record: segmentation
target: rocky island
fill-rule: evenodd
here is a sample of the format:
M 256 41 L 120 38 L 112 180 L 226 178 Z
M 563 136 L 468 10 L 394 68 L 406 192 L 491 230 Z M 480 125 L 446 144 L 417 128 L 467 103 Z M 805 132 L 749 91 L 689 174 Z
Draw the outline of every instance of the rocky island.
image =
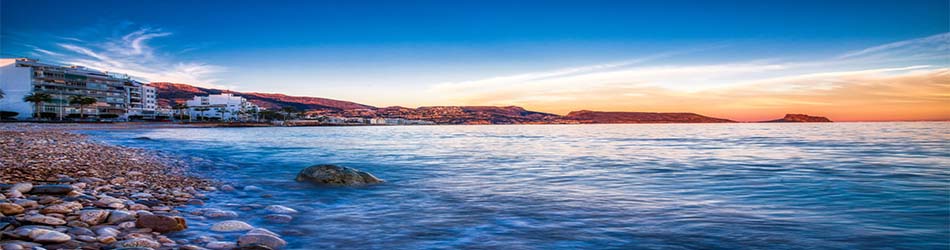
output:
M 783 118 L 769 121 L 765 122 L 789 122 L 793 123 L 806 122 L 832 122 L 831 120 L 825 117 L 816 116 L 812 116 L 804 114 L 786 114 Z

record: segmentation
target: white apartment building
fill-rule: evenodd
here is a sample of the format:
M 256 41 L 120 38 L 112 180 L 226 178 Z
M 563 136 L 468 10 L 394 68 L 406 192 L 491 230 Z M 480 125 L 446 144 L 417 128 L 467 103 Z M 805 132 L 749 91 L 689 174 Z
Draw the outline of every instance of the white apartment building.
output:
M 228 93 L 205 96 L 196 96 L 191 100 L 186 101 L 189 116 L 193 119 L 200 117 L 207 119 L 218 119 L 226 121 L 243 121 L 253 119 L 255 113 L 261 110 L 258 106 L 246 100 L 245 98 Z
M 107 118 L 126 118 L 131 114 L 152 114 L 151 117 L 155 117 L 156 101 L 155 89 L 147 86 L 124 75 L 94 70 L 79 66 L 65 66 L 42 63 L 35 59 L 21 58 L 0 58 L 0 87 L 6 95 L 0 101 L 0 111 L 18 112 L 17 119 L 26 119 L 32 117 L 35 113 L 48 119 L 62 119 L 80 113 L 78 106 L 68 103 L 71 96 L 87 96 L 97 99 L 96 103 L 84 107 L 83 113 L 92 117 Z M 38 105 L 24 101 L 24 97 L 35 93 L 47 93 L 53 98 Z

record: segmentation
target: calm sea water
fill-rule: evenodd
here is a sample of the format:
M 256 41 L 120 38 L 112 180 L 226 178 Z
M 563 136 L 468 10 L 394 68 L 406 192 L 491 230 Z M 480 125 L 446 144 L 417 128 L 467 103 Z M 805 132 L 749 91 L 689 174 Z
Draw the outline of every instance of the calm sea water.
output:
M 840 249 L 950 249 L 950 123 L 836 123 L 826 124 L 569 125 L 234 128 L 158 129 L 90 132 L 96 139 L 127 146 L 154 149 L 208 160 L 197 164 L 202 174 L 240 186 L 256 185 L 265 191 L 216 193 L 206 206 L 237 211 L 248 223 L 282 233 L 292 249 Z M 323 188 L 294 182 L 295 173 L 311 164 L 341 164 L 368 171 L 388 181 L 381 185 L 358 188 Z M 247 209 L 254 205 L 282 204 L 301 211 L 290 225 L 263 221 L 264 209 Z M 189 220 L 192 231 L 181 238 L 203 233 L 214 220 Z M 210 233 L 234 241 L 236 235 Z M 133 140 L 142 135 L 154 140 Z

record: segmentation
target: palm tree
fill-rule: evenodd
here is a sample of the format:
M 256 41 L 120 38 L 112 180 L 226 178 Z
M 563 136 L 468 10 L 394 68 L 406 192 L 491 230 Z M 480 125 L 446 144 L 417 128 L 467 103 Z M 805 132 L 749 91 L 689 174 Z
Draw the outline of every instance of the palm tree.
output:
M 29 95 L 28 95 L 23 98 L 24 101 L 34 103 L 34 117 L 37 118 L 40 116 L 40 107 L 44 102 L 48 102 L 52 101 L 52 95 L 45 93 L 37 93 L 35 92 Z
M 78 95 L 76 96 L 71 96 L 69 99 L 69 103 L 72 105 L 78 105 L 79 107 L 80 115 L 80 119 L 85 118 L 84 113 L 84 108 L 86 105 L 90 105 L 96 103 L 98 100 L 95 98 L 86 96 Z
M 209 108 L 205 107 L 198 107 L 200 108 L 195 108 L 195 111 L 201 112 L 201 117 L 204 119 L 206 119 L 205 114 L 204 112 L 210 110 Z
M 226 108 L 218 108 L 217 107 L 216 112 L 220 114 L 219 115 L 221 121 L 224 121 L 224 116 L 226 112 L 227 114 L 227 110 L 224 109 Z
M 290 114 L 296 112 L 296 109 L 293 107 L 291 106 L 281 107 L 281 111 L 285 113 L 284 118 L 285 121 L 289 118 Z
M 188 109 L 188 108 L 187 104 L 183 103 L 177 103 L 179 104 L 175 104 L 174 109 L 178 110 L 179 114 L 179 120 L 183 120 L 183 110 Z

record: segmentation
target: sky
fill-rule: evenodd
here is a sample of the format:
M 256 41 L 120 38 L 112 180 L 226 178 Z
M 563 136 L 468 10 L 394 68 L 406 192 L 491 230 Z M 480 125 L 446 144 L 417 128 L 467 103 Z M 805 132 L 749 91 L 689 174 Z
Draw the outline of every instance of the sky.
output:
M 31 57 L 46 62 L 75 65 L 128 74 L 145 81 L 174 82 L 239 91 L 272 92 L 346 100 L 376 106 L 515 105 L 538 111 L 563 114 L 576 110 L 668 112 L 689 112 L 744 121 L 776 119 L 787 113 L 806 113 L 843 121 L 915 120 L 950 120 L 950 7 L 947 1 L 418 1 L 142 1 L 22 1 L 0 0 L 0 57 Z

